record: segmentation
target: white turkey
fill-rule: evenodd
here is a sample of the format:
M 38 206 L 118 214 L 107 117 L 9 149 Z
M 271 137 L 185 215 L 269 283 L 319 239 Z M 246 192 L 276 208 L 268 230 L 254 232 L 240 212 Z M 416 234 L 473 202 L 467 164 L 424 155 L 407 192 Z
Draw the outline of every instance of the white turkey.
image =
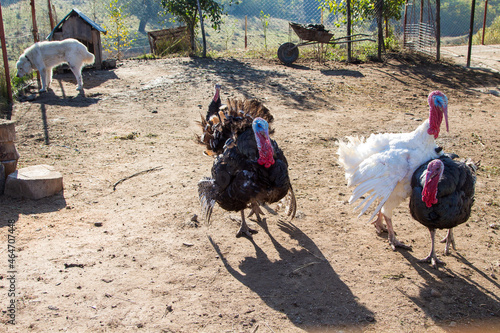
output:
M 442 155 L 441 149 L 436 145 L 435 140 L 439 135 L 441 124 L 444 116 L 448 132 L 448 99 L 441 91 L 433 91 L 428 95 L 429 113 L 429 119 L 425 121 L 412 132 L 408 133 L 389 133 L 371 134 L 366 140 L 362 137 L 348 137 L 346 142 L 340 140 L 337 153 L 339 162 L 345 170 L 347 185 L 355 187 L 348 203 L 363 199 L 356 208 L 360 210 L 359 217 L 366 212 L 372 203 L 380 200 L 369 220 L 378 215 L 376 220 L 372 222 L 375 226 L 378 233 L 387 231 L 390 246 L 394 250 L 398 247 L 406 249 L 411 248 L 397 240 L 394 231 L 392 221 L 392 211 L 412 193 L 410 184 L 413 173 L 420 165 L 429 160 L 437 158 Z M 383 224 L 383 217 L 386 221 L 387 229 Z
M 442 242 L 446 242 L 444 254 L 449 254 L 450 243 L 455 250 L 455 244 L 453 234 L 453 228 L 467 221 L 470 216 L 474 198 L 476 177 L 475 173 L 477 166 L 470 161 L 464 162 L 454 160 L 446 155 L 420 166 L 413 174 L 411 183 L 412 189 L 409 206 L 412 217 L 429 229 L 431 238 L 431 250 L 428 256 L 419 262 L 430 262 L 434 268 L 443 263 L 437 258 L 434 247 L 435 229 L 449 229 L 447 235 Z

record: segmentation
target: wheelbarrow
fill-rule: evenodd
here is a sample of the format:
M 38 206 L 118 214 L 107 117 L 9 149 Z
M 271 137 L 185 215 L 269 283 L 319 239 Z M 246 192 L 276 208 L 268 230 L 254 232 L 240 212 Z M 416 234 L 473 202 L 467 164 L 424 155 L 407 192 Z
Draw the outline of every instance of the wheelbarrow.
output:
M 364 34 L 355 34 L 336 38 L 332 38 L 333 34 L 329 33 L 322 25 L 311 25 L 307 27 L 303 25 L 291 22 L 290 21 L 289 25 L 303 42 L 296 44 L 290 42 L 284 43 L 280 46 L 277 53 L 278 57 L 284 64 L 289 65 L 296 61 L 299 55 L 299 51 L 298 47 L 306 45 L 323 44 L 328 44 L 332 45 L 346 43 L 350 43 L 364 41 L 376 41 L 370 38 L 364 38 L 352 40 L 351 38 L 363 36 L 364 37 L 369 37 L 372 35 Z

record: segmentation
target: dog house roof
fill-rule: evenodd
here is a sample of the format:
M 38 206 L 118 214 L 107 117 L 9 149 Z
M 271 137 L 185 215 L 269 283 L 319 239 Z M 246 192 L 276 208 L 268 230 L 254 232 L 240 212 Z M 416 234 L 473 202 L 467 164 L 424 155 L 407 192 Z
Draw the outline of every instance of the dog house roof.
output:
M 80 11 L 78 9 L 74 8 L 73 8 L 71 12 L 69 13 L 58 23 L 47 37 L 48 40 L 51 40 L 53 36 L 54 32 L 61 28 L 61 27 L 67 19 L 73 16 L 78 16 L 92 27 L 92 28 L 104 33 L 105 34 L 108 32 Z

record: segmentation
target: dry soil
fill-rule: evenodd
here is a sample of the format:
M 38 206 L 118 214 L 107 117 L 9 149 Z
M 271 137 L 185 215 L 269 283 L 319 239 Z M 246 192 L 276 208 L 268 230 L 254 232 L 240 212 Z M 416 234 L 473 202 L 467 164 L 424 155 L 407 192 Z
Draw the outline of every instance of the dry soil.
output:
M 301 59 L 289 68 L 274 60 L 176 58 L 150 61 L 127 60 L 113 70 L 84 71 L 84 95 L 76 92 L 72 73 L 55 74 L 52 92 L 32 96 L 16 104 L 12 116 L 17 122 L 17 148 L 21 156 L 18 168 L 42 163 L 52 165 L 64 175 L 64 193 L 36 201 L 0 196 L 0 257 L 1 331 L 16 332 L 346 332 L 498 332 L 500 328 L 500 193 L 498 188 L 500 181 L 500 75 L 486 71 L 470 70 L 447 63 L 437 64 L 415 56 L 396 56 L 383 63 L 350 65 Z M 336 141 L 348 135 L 368 135 L 375 132 L 411 132 L 428 116 L 427 95 L 438 88 L 449 97 L 450 133 L 443 131 L 437 142 L 449 152 L 481 161 L 476 188 L 476 200 L 470 220 L 455 229 L 457 250 L 444 257 L 440 243 L 438 255 L 447 264 L 436 269 L 416 261 L 429 253 L 430 241 L 428 230 L 410 217 L 407 201 L 393 212 L 398 239 L 413 246 L 413 251 L 391 251 L 386 234 L 378 235 L 365 216 L 359 219 L 347 201 L 351 192 L 335 159 Z M 210 228 L 194 216 L 201 214 L 197 194 L 197 180 L 209 175 L 213 159 L 202 154 L 203 147 L 194 142 L 200 116 L 207 108 L 216 82 L 223 85 L 222 99 L 252 97 L 263 100 L 274 115 L 275 138 L 285 152 L 298 202 L 297 218 L 289 222 L 279 210 L 277 216 L 267 212 L 263 225 L 249 220 L 259 231 L 251 240 L 235 237 L 239 214 L 215 208 Z M 8 248 L 9 221 L 15 222 L 15 298 L 9 297 Z M 11 299 L 16 301 L 15 326 L 9 325 L 7 308 Z

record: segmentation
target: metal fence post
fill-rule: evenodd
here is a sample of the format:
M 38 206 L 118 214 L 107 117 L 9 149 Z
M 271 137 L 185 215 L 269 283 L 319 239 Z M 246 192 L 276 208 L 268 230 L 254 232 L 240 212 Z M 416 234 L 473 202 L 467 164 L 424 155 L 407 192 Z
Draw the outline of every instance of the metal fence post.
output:
M 472 44 L 473 34 L 474 17 L 475 13 L 475 5 L 476 1 L 474 0 L 472 0 L 471 15 L 470 23 L 469 36 L 468 51 L 467 58 L 467 62 L 466 67 L 468 68 L 470 67 L 471 57 Z

